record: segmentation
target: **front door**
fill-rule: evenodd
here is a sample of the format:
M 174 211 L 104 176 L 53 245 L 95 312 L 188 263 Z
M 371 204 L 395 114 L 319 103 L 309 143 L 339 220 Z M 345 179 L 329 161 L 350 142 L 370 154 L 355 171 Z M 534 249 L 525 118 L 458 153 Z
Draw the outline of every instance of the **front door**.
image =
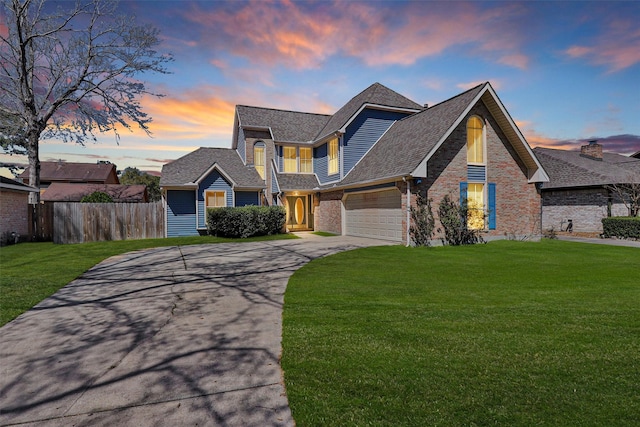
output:
M 287 221 L 286 225 L 289 230 L 313 230 L 313 215 L 311 211 L 312 207 L 312 195 L 301 195 L 299 196 L 286 196 L 287 204 Z

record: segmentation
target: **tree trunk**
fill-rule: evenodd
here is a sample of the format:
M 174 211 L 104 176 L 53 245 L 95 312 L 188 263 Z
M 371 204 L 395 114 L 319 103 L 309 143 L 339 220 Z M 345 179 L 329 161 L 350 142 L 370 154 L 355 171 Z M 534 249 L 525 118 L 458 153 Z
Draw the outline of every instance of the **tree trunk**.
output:
M 27 136 L 27 150 L 29 166 L 29 185 L 39 189 L 40 185 L 40 171 L 39 148 L 39 132 L 35 131 L 30 131 Z M 32 219 L 31 228 L 32 226 L 31 240 L 39 241 L 40 222 L 38 212 L 38 207 L 40 203 L 40 191 L 36 192 L 31 192 L 29 195 L 29 202 L 32 213 Z

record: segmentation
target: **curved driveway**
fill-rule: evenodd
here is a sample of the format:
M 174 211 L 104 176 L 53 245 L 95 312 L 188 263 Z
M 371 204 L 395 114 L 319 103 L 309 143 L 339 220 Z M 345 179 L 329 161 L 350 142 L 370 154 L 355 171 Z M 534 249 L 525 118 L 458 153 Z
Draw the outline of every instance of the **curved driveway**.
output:
M 388 243 L 374 240 L 345 237 L 315 238 L 266 242 L 168 247 L 130 253 L 105 260 L 40 304 L 0 329 L 0 425 L 75 426 L 293 426 L 279 363 L 281 351 L 281 320 L 284 291 L 290 274 L 312 259 L 345 250 Z

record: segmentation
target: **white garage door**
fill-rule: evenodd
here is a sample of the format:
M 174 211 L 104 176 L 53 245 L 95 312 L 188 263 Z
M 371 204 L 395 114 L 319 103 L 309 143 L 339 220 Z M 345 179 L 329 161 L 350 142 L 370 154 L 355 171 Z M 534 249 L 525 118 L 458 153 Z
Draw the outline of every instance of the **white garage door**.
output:
M 397 241 L 402 241 L 402 228 L 403 214 L 401 206 L 401 192 L 396 189 L 390 189 L 375 192 L 348 194 L 345 201 L 346 217 L 346 234 L 351 236 L 366 237 Z

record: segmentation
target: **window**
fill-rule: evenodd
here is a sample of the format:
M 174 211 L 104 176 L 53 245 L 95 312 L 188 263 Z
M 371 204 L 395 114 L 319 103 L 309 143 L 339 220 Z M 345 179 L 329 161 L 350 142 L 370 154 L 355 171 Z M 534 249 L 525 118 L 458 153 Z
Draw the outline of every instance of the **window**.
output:
M 467 226 L 469 229 L 480 230 L 485 228 L 484 192 L 484 184 L 478 183 L 468 183 L 467 190 L 467 207 L 468 211 L 467 216 Z
M 265 145 L 254 145 L 254 162 L 255 168 L 258 173 L 263 180 L 265 179 Z
M 226 191 L 211 191 L 209 190 L 205 192 L 205 196 L 206 208 L 222 207 L 226 207 Z
M 337 138 L 335 138 L 328 142 L 328 175 L 337 174 L 339 171 L 339 159 L 338 155 L 339 153 L 338 148 L 339 150 L 339 142 Z
M 484 164 L 484 125 L 482 121 L 479 117 L 473 116 L 467 121 L 467 163 Z
M 313 173 L 312 162 L 312 149 L 309 147 L 300 147 L 300 173 Z
M 289 173 L 297 173 L 297 158 L 296 147 L 283 147 L 284 167 L 284 171 L 282 172 Z

